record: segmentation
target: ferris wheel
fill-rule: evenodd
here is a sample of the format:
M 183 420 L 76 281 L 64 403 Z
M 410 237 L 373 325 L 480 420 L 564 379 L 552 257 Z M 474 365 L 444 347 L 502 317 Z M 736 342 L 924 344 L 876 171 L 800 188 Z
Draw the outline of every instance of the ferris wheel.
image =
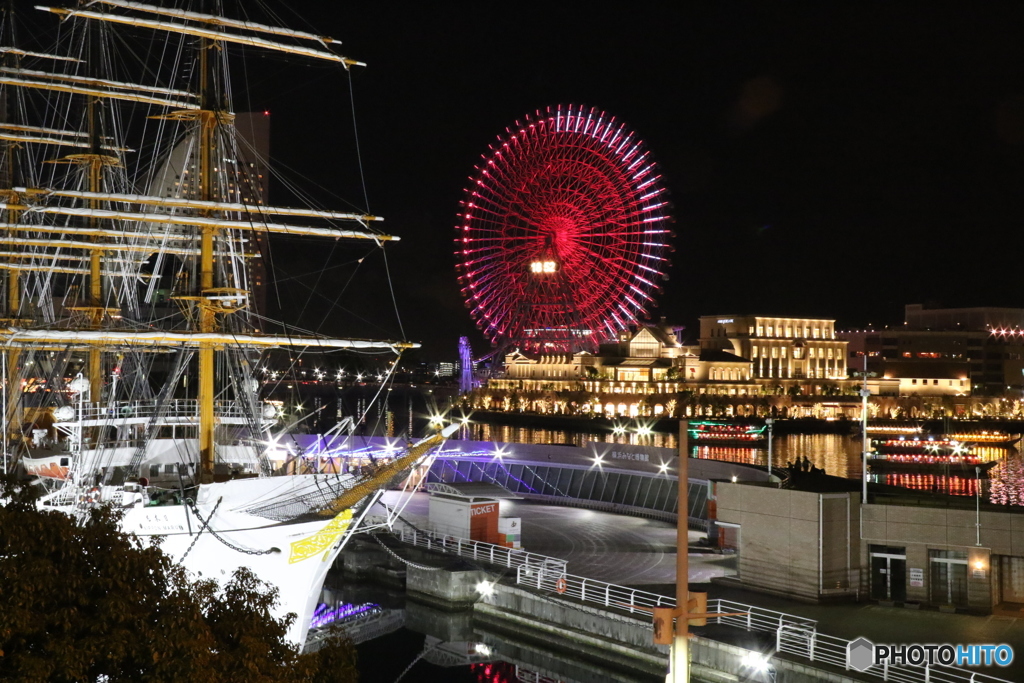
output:
M 642 141 L 623 123 L 597 109 L 569 105 L 538 111 L 507 129 L 484 155 L 465 191 L 455 237 L 456 262 L 462 293 L 475 321 L 494 345 L 544 353 L 572 353 L 583 350 L 595 351 L 598 344 L 615 338 L 644 317 L 667 267 L 671 235 L 668 197 L 657 169 Z

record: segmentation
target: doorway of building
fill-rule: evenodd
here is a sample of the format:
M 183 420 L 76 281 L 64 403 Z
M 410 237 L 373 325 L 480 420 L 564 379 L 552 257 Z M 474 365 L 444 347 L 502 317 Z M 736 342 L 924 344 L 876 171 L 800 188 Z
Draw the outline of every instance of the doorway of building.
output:
M 964 607 L 968 605 L 967 576 L 967 551 L 937 550 L 930 550 L 930 590 L 931 602 L 936 604 L 958 606 Z
M 906 601 L 906 558 L 905 547 L 878 546 L 872 545 L 870 549 L 871 569 L 871 599 L 884 601 L 901 602 Z

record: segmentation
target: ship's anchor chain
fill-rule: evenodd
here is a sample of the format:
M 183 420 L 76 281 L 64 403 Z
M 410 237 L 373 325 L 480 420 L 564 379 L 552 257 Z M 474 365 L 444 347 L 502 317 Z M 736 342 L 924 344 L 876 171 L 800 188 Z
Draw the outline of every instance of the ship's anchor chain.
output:
M 265 550 L 256 550 L 242 547 L 234 544 L 228 541 L 216 533 L 209 525 L 213 518 L 223 499 L 221 496 L 208 518 L 203 518 L 194 502 L 190 499 L 186 499 L 186 503 L 195 515 L 202 523 L 202 525 L 189 547 L 182 556 L 181 561 L 183 561 L 190 553 L 204 531 L 208 531 L 216 539 L 226 546 L 234 550 L 245 554 L 257 556 L 270 554 L 276 552 L 281 552 L 276 548 L 272 548 Z
M 396 559 L 411 567 L 427 571 L 438 571 L 444 567 L 432 567 L 415 563 L 400 556 L 382 542 L 376 534 L 371 534 L 375 541 L 389 554 Z

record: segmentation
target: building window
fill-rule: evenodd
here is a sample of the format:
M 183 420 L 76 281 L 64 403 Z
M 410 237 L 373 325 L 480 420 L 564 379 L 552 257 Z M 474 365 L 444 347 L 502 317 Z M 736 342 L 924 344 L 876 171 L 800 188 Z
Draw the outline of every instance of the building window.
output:
M 758 358 L 758 349 L 757 345 L 753 345 L 752 348 L 752 358 L 754 359 Z
M 772 352 L 771 356 L 773 359 L 778 357 L 778 347 L 772 347 Z
M 763 326 L 758 326 L 757 329 L 757 336 L 759 337 L 763 335 Z
M 917 379 L 912 379 L 912 384 L 915 385 L 917 384 Z
M 753 337 L 755 329 L 754 326 L 749 326 L 748 330 L 748 334 Z
M 786 359 L 787 355 L 787 348 L 789 348 L 785 346 L 781 347 L 781 357 Z

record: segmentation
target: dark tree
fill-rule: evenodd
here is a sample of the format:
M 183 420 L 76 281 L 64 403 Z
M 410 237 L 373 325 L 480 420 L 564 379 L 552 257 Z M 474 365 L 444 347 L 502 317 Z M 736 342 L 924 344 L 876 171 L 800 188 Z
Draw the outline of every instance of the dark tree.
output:
M 270 616 L 277 593 L 247 570 L 239 570 L 223 588 L 212 581 L 193 581 L 157 547 L 144 547 L 137 538 L 120 531 L 115 513 L 106 507 L 95 508 L 82 526 L 63 513 L 37 510 L 30 487 L 20 488 L 5 478 L 0 499 L 0 679 L 24 681 L 119 681 L 174 682 L 274 682 L 347 683 L 357 681 L 355 649 L 348 640 L 335 639 L 318 653 L 302 655 L 282 639 L 290 622 Z

